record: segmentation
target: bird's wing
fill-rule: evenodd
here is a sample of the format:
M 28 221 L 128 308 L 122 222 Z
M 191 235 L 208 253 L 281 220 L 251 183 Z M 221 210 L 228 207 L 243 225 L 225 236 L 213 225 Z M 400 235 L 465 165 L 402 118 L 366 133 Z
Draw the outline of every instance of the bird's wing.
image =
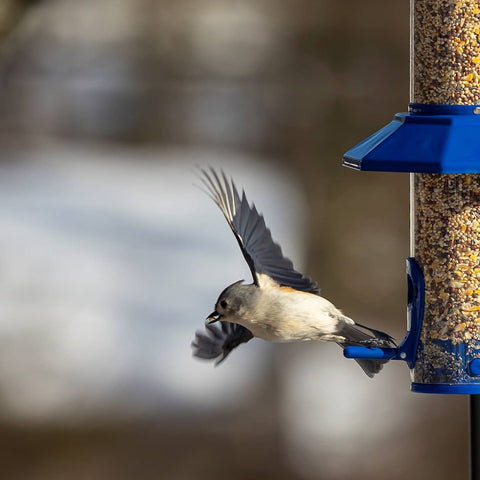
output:
M 293 264 L 289 259 L 283 256 L 280 246 L 273 241 L 270 231 L 266 226 L 263 215 L 259 214 L 254 204 L 249 205 L 244 190 L 240 197 L 233 181 L 228 179 L 222 171 L 220 176 L 213 168 L 209 172 L 202 170 L 201 180 L 207 189 L 207 193 L 220 208 L 234 234 L 251 271 L 255 285 L 259 283 L 259 274 L 266 274 L 282 286 L 287 286 L 310 293 L 319 294 L 319 290 L 317 284 L 294 269 Z
M 242 343 L 246 343 L 253 338 L 253 334 L 246 328 L 238 324 L 222 321 L 218 327 L 217 324 L 210 324 L 206 325 L 206 332 L 197 331 L 194 341 L 192 343 L 193 355 L 199 358 L 212 360 L 218 358 L 214 365 L 220 364 L 228 356 L 231 351 Z

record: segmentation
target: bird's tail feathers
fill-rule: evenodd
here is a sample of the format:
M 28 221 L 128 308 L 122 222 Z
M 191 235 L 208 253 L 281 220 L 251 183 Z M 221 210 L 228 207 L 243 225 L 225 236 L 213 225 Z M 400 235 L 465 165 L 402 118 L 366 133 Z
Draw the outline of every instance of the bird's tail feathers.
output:
M 379 373 L 383 367 L 383 365 L 389 360 L 382 360 L 362 359 L 354 359 L 364 371 L 368 377 L 373 378 L 375 374 Z M 343 349 L 346 346 L 341 345 Z

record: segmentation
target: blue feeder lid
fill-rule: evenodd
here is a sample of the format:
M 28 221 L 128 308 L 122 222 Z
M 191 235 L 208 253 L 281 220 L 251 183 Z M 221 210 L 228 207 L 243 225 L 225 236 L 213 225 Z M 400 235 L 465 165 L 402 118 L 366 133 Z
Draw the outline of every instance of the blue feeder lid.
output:
M 429 105 L 411 103 L 408 113 L 397 113 L 392 122 L 345 153 L 342 165 L 360 170 L 371 171 L 402 172 L 435 173 L 480 173 L 480 105 Z

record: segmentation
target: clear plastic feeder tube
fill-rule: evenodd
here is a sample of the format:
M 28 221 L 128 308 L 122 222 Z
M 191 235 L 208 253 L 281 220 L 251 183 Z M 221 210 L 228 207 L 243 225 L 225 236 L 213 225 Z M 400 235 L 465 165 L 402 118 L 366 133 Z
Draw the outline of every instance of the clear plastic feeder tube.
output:
M 476 0 L 411 0 L 411 102 L 427 104 L 461 104 L 466 105 L 477 104 L 480 97 L 480 2 Z
M 423 273 L 425 286 L 425 300 L 423 324 L 414 372 L 414 383 L 432 383 L 457 382 L 465 370 L 465 354 L 468 360 L 475 358 L 480 347 L 480 185 L 478 175 L 414 174 L 413 237 L 414 256 Z
M 473 378 L 467 363 L 480 356 L 480 174 L 433 174 L 411 173 L 411 253 L 421 268 L 425 284 L 425 301 L 423 322 L 417 359 L 413 371 L 413 382 L 423 384 L 478 382 L 480 378 Z M 411 0 L 411 102 L 426 104 L 474 105 L 480 103 L 480 0 Z

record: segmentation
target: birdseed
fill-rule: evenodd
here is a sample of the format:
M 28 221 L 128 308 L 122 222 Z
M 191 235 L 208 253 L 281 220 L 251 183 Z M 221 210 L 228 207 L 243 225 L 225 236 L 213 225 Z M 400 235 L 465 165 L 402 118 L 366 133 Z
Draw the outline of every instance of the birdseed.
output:
M 412 34 L 413 46 L 413 70 L 412 101 L 416 103 L 453 104 L 476 104 L 480 97 L 480 2 L 476 0 L 413 0 L 413 30 Z
M 428 380 L 428 383 L 457 383 L 460 381 L 470 380 L 466 371 L 463 358 L 463 353 L 461 348 L 451 350 L 450 346 L 446 349 L 442 344 L 426 343 L 422 351 L 418 352 L 417 362 L 415 369 L 414 381 L 422 383 Z
M 414 174 L 414 256 L 423 273 L 425 285 L 425 299 L 423 325 L 420 339 L 428 353 L 438 341 L 449 341 L 453 346 L 468 342 L 472 347 L 480 341 L 480 174 Z M 418 382 L 425 381 L 426 370 L 421 367 L 422 361 L 416 364 L 414 374 Z M 449 367 L 447 361 L 443 367 Z
M 480 175 L 418 174 L 413 174 L 412 254 L 422 270 L 425 283 L 425 306 L 421 338 L 421 344 L 413 374 L 414 381 L 431 383 L 447 381 L 460 375 L 459 365 L 462 361 L 461 349 L 472 355 L 480 346 Z M 412 0 L 412 38 L 411 101 L 415 103 L 432 104 L 474 105 L 480 103 L 480 0 Z

